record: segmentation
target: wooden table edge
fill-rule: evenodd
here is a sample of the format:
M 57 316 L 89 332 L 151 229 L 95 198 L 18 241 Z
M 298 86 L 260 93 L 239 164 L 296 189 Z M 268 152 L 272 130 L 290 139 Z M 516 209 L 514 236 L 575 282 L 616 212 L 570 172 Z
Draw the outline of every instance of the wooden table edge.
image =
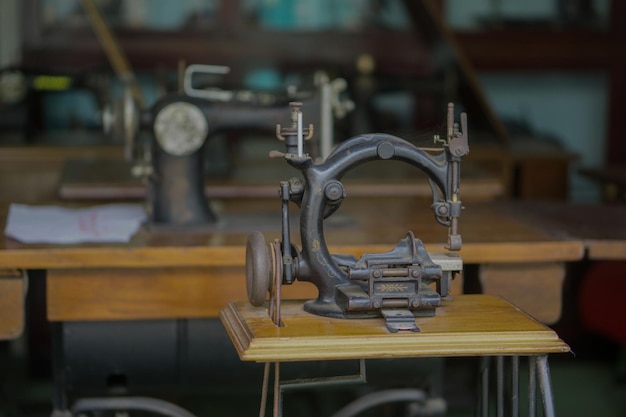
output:
M 45 269 L 55 268 L 138 267 L 232 266 L 245 266 L 245 244 L 223 246 L 165 246 L 151 247 L 113 246 L 51 246 L 11 248 L 0 249 L 0 268 Z M 581 260 L 586 252 L 583 241 L 564 241 L 465 243 L 460 254 L 465 264 L 490 263 L 539 262 L 564 262 Z M 351 253 L 358 257 L 364 253 L 374 253 L 388 251 L 392 244 L 346 244 L 344 245 L 331 245 L 329 249 L 331 253 Z M 429 252 L 447 252 L 441 244 L 425 244 Z
M 529 356 L 570 352 L 569 346 L 559 338 L 555 332 L 526 315 L 527 321 L 536 323 L 538 330 L 527 333 L 523 331 L 511 331 L 491 333 L 486 338 L 484 333 L 469 332 L 465 334 L 454 333 L 448 334 L 431 334 L 423 338 L 409 334 L 378 334 L 366 335 L 326 336 L 321 329 L 319 335 L 311 335 L 287 337 L 280 335 L 264 338 L 256 337 L 246 321 L 245 313 L 241 313 L 236 302 L 232 302 L 220 312 L 220 317 L 242 361 L 269 362 L 327 360 L 399 358 L 418 357 L 492 356 Z M 516 314 L 525 315 L 522 311 L 511 305 L 511 311 L 517 310 Z M 319 316 L 319 326 L 323 327 L 326 318 Z M 478 297 L 493 297 L 486 294 Z M 315 315 L 308 318 L 315 320 Z

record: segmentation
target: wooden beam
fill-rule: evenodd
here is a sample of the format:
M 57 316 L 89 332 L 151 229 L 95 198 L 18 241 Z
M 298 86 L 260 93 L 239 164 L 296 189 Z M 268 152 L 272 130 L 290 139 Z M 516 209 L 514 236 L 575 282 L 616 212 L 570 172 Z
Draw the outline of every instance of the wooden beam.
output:
M 623 137 L 623 119 L 626 112 L 626 60 L 614 59 L 608 69 L 609 71 L 609 109 L 605 161 L 611 165 L 617 165 L 626 163 L 626 143 Z M 617 41 L 622 45 L 626 45 L 626 2 L 622 1 L 614 0 L 611 3 L 611 13 L 610 34 L 611 38 Z M 614 48 L 611 52 L 611 56 L 624 54 L 624 47 L 619 48 Z
M 233 300 L 247 300 L 245 272 L 243 267 L 182 267 L 180 268 L 155 268 L 117 269 L 107 268 L 92 270 L 49 270 L 47 274 L 47 297 L 48 319 L 52 321 L 97 320 L 123 320 L 216 317 L 220 310 Z M 316 288 L 307 283 L 299 283 L 291 286 L 284 286 L 284 298 L 317 298 Z
M 582 30 L 555 30 L 503 29 L 497 30 L 464 32 L 456 33 L 459 45 L 475 69 L 481 71 L 548 71 L 552 70 L 581 71 L 604 71 L 614 57 L 612 53 L 616 46 L 608 34 L 600 31 Z
M 466 55 L 463 49 L 458 43 L 454 34 L 441 15 L 441 7 L 439 2 L 434 0 L 413 1 L 405 0 L 405 5 L 414 23 L 414 30 L 418 38 L 427 40 L 432 53 L 436 53 L 441 56 L 451 54 L 450 61 L 458 67 L 459 85 L 459 93 L 462 104 L 466 107 L 470 119 L 475 126 L 480 126 L 495 136 L 501 142 L 508 142 L 508 133 L 504 125 L 491 107 L 484 94 L 470 60 Z

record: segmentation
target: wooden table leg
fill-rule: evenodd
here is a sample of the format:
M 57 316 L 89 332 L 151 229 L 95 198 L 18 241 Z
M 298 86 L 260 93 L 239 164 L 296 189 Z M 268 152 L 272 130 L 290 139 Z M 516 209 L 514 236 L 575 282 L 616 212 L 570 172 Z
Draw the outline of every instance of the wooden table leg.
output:
M 23 333 L 25 316 L 24 311 L 24 302 L 26 291 L 26 284 L 27 280 L 25 271 L 13 270 L 0 270 L 0 340 L 8 340 L 20 337 Z

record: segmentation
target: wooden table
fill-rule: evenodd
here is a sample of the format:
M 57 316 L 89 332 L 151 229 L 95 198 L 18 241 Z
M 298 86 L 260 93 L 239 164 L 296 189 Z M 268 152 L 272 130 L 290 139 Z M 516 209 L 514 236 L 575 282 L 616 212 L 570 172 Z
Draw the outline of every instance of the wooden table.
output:
M 385 326 L 384 319 L 335 319 L 317 316 L 304 312 L 301 301 L 284 302 L 281 315 L 283 326 L 277 327 L 270 318 L 266 307 L 253 307 L 247 302 L 230 303 L 221 313 L 220 317 L 241 359 L 245 361 L 278 362 L 321 360 L 472 356 L 497 356 L 501 362 L 503 356 L 529 356 L 531 367 L 529 386 L 534 386 L 535 371 L 539 378 L 546 417 L 554 415 L 547 354 L 569 352 L 569 347 L 551 330 L 500 298 L 486 295 L 461 295 L 443 303 L 434 317 L 415 318 L 421 332 L 390 333 Z M 504 407 L 504 370 L 498 365 L 497 406 Z M 489 407 L 488 394 L 489 388 L 487 383 L 481 387 L 481 405 L 485 412 Z M 516 388 L 512 388 L 510 409 L 517 409 L 518 393 Z M 282 407 L 281 391 L 278 387 L 274 392 L 275 400 L 274 407 Z M 518 374 L 513 364 L 511 385 L 517 387 Z M 277 363 L 275 374 L 275 387 L 281 384 Z M 534 387 L 528 399 L 533 408 Z
M 240 225 L 239 230 L 217 230 L 213 232 L 187 234 L 138 232 L 128 244 L 28 245 L 0 237 L 0 269 L 6 270 L 0 283 L 2 297 L 24 293 L 23 270 L 47 269 L 48 315 L 49 320 L 116 320 L 216 316 L 229 300 L 245 298 L 244 274 L 245 242 L 249 231 L 260 228 L 269 240 L 279 237 L 280 209 L 278 197 L 264 198 L 265 189 L 253 198 L 238 198 L 243 189 L 240 182 L 238 194 L 209 184 L 214 195 L 211 200 L 216 212 L 229 221 Z M 484 291 L 506 296 L 546 323 L 554 322 L 559 317 L 561 284 L 564 274 L 563 263 L 581 259 L 585 248 L 580 239 L 565 237 L 510 214 L 513 205 L 492 206 L 480 200 L 491 200 L 500 190 L 492 180 L 478 176 L 464 184 L 463 201 L 467 207 L 461 219 L 460 228 L 465 243 L 461 252 L 466 265 L 480 265 Z M 394 187 L 382 185 L 365 187 L 359 178 L 367 175 L 357 169 L 346 179 L 348 196 L 339 212 L 326 223 L 325 235 L 332 253 L 360 253 L 388 251 L 411 230 L 426 243 L 429 250 L 443 250 L 447 230 L 436 223 L 428 206 L 430 191 L 404 183 Z M 0 156 L 0 226 L 3 226 L 9 203 L 71 205 L 94 205 L 94 200 L 60 200 L 58 191 L 63 184 L 63 171 L 71 160 L 121 160 L 122 147 L 112 146 L 20 147 L 4 148 Z M 0 315 L 14 320 L 0 320 L 0 339 L 20 335 L 23 323 L 23 309 L 21 300 L 14 303 L 2 303 Z M 315 297 L 315 289 L 305 282 L 284 288 L 287 295 L 293 297 Z M 132 192 L 142 191 L 135 183 L 130 185 Z M 456 279 L 457 292 L 461 291 L 462 281 Z M 407 164 L 399 164 L 398 169 L 405 170 Z M 252 173 L 237 174 L 249 178 Z M 540 285 L 543 291 L 537 292 L 535 287 Z M 371 197 L 372 190 L 380 197 Z M 235 176 L 233 184 L 242 179 Z
M 215 317 L 231 300 L 246 299 L 244 272 L 245 242 L 249 231 L 260 228 L 269 240 L 280 236 L 280 207 L 278 198 L 238 198 L 235 194 L 211 198 L 215 211 L 238 228 L 201 233 L 152 233 L 142 229 L 126 244 L 30 245 L 0 237 L 0 339 L 15 338 L 21 334 L 24 323 L 25 270 L 46 269 L 47 316 L 50 321 L 128 320 Z M 459 225 L 464 242 L 461 254 L 466 265 L 478 265 L 484 292 L 504 295 L 542 321 L 550 324 L 558 319 L 561 308 L 561 285 L 564 275 L 564 263 L 582 259 L 584 252 L 583 241 L 551 231 L 510 211 L 515 205 L 493 205 L 463 197 L 466 207 Z M 325 237 L 332 253 L 351 253 L 355 255 L 389 250 L 412 229 L 431 251 L 442 251 L 446 237 L 446 229 L 435 222 L 427 200 L 419 190 L 378 188 L 379 197 L 358 192 L 359 184 L 355 183 L 340 211 L 326 222 Z M 93 204 L 90 200 L 72 201 L 59 199 L 57 187 L 68 150 L 51 150 L 51 155 L 39 154 L 39 159 L 25 156 L 18 151 L 3 153 L 6 157 L 0 176 L 0 227 L 5 220 L 8 206 L 11 202 L 34 204 L 76 205 Z M 315 298 L 316 289 L 305 282 L 283 288 L 286 298 Z M 99 149 L 70 148 L 74 157 L 114 156 L 120 149 L 107 147 Z M 462 292 L 462 280 L 456 280 L 456 293 Z
M 77 320 L 114 320 L 216 316 L 229 300 L 246 298 L 244 273 L 246 237 L 253 226 L 249 230 L 217 231 L 211 233 L 161 234 L 141 230 L 126 244 L 38 245 L 23 244 L 4 237 L 0 239 L 0 268 L 12 270 L 47 269 L 48 318 L 54 321 Z M 494 289 L 505 284 L 519 300 L 532 299 L 530 313 L 549 323 L 559 316 L 563 262 L 581 260 L 584 248 L 582 241 L 554 235 L 533 224 L 516 219 L 504 205 L 476 204 L 467 206 L 462 216 L 460 227 L 464 242 L 461 254 L 466 265 L 477 264 L 492 281 Z M 444 251 L 447 230 L 435 222 L 431 210 L 415 198 L 375 199 L 345 199 L 336 221 L 327 221 L 325 234 L 331 253 L 350 253 L 357 255 L 390 250 L 410 229 L 425 243 L 429 251 Z M 257 228 L 264 231 L 267 239 L 280 237 L 278 202 L 273 200 L 244 200 L 228 199 L 220 202 L 220 210 L 232 218 L 258 219 Z M 312 298 L 316 289 L 306 282 L 285 287 L 286 297 Z M 6 219 L 6 206 L 0 209 L 0 219 Z M 4 338 L 16 334 L 3 329 Z M 540 284 L 542 291 L 535 291 Z
M 574 204 L 547 202 L 521 202 L 511 207 L 510 214 L 518 217 L 522 222 L 531 222 L 552 235 L 582 241 L 586 250 L 585 257 L 590 260 L 626 260 L 626 204 L 619 203 L 609 204 Z
M 303 311 L 303 300 L 291 300 L 282 302 L 281 317 L 282 327 L 277 327 L 270 318 L 267 306 L 254 307 L 248 301 L 232 302 L 220 312 L 220 317 L 242 361 L 269 362 L 279 362 L 321 360 L 398 358 L 409 357 L 507 355 L 529 355 L 568 352 L 569 348 L 553 331 L 499 297 L 487 295 L 460 295 L 444 301 L 433 317 L 419 317 L 415 319 L 420 332 L 390 333 L 383 318 L 359 319 L 337 319 L 318 316 Z
M 626 204 L 622 203 L 608 204 L 565 205 L 561 204 L 534 204 L 528 208 L 521 204 L 515 209 L 524 216 L 525 220 L 534 221 L 545 229 L 572 238 L 581 240 L 585 247 L 585 262 L 578 265 L 576 272 L 579 278 L 579 284 L 571 304 L 575 305 L 578 319 L 575 325 L 576 331 L 584 335 L 589 332 L 595 335 L 601 335 L 623 347 L 626 346 L 626 330 L 623 320 L 626 310 L 623 300 L 626 293 Z
M 146 195 L 146 188 L 141 180 L 131 175 L 131 164 L 118 158 L 101 158 L 68 159 L 64 165 L 59 178 L 58 189 L 59 198 L 70 201 L 93 200 L 143 199 Z M 207 197 L 220 199 L 231 198 L 272 198 L 276 196 L 279 182 L 296 175 L 296 171 L 281 160 L 267 158 L 263 160 L 240 161 L 226 177 L 225 174 L 206 178 L 204 190 Z M 372 197 L 412 197 L 431 198 L 432 192 L 425 175 L 413 166 L 395 161 L 390 169 L 390 161 L 374 161 L 350 171 L 344 178 L 344 183 L 349 186 L 351 196 Z M 469 201 L 491 201 L 505 195 L 505 185 L 501 179 L 475 165 L 463 166 L 463 194 Z

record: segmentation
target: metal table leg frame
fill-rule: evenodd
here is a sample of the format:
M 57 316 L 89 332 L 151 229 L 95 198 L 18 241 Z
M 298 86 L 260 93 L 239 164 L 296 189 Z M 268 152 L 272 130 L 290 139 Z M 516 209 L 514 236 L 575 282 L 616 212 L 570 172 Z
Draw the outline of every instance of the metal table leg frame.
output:
M 350 384 L 355 383 L 367 383 L 365 359 L 359 359 L 359 375 L 351 375 L 293 380 L 280 382 L 280 364 L 276 362 L 274 367 L 273 412 L 273 417 L 283 417 L 283 392 L 291 390 L 311 388 L 324 386 L 325 387 L 336 385 Z M 259 414 L 260 417 L 265 417 L 265 412 L 266 400 L 268 392 L 270 364 L 266 362 L 264 370 L 261 404 Z
M 496 365 L 495 408 L 496 416 L 501 417 L 508 416 L 515 417 L 519 417 L 519 356 L 510 356 L 510 367 L 507 371 L 505 364 L 505 357 L 498 355 L 495 359 Z M 478 382 L 478 392 L 477 405 L 475 415 L 478 417 L 488 417 L 491 413 L 491 404 L 489 396 L 490 392 L 490 367 L 491 357 L 484 356 L 480 358 Z M 533 366 L 533 370 L 530 376 L 529 391 L 534 392 L 535 379 Z M 529 394 L 529 410 L 534 410 L 534 402 L 535 394 Z M 529 411 L 529 416 L 534 417 L 534 411 Z
M 475 412 L 475 417 L 488 417 L 489 413 L 489 363 L 491 358 L 487 356 L 480 357 L 478 377 L 477 404 Z
M 52 336 L 52 355 L 53 377 L 53 410 L 50 417 L 71 417 L 71 412 L 69 408 L 69 403 L 67 391 L 67 380 L 66 369 L 63 350 L 63 322 L 52 322 L 50 325 Z
M 531 361 L 535 363 L 537 374 L 539 381 L 540 394 L 542 399 L 544 417 L 554 417 L 555 415 L 554 404 L 551 383 L 551 379 L 547 355 L 540 355 L 531 358 Z
M 539 382 L 539 387 L 544 417 L 555 417 L 555 413 L 550 374 L 547 355 L 529 356 L 529 375 L 528 398 L 528 417 L 535 417 L 537 412 L 537 404 L 536 400 L 537 394 L 537 379 Z

